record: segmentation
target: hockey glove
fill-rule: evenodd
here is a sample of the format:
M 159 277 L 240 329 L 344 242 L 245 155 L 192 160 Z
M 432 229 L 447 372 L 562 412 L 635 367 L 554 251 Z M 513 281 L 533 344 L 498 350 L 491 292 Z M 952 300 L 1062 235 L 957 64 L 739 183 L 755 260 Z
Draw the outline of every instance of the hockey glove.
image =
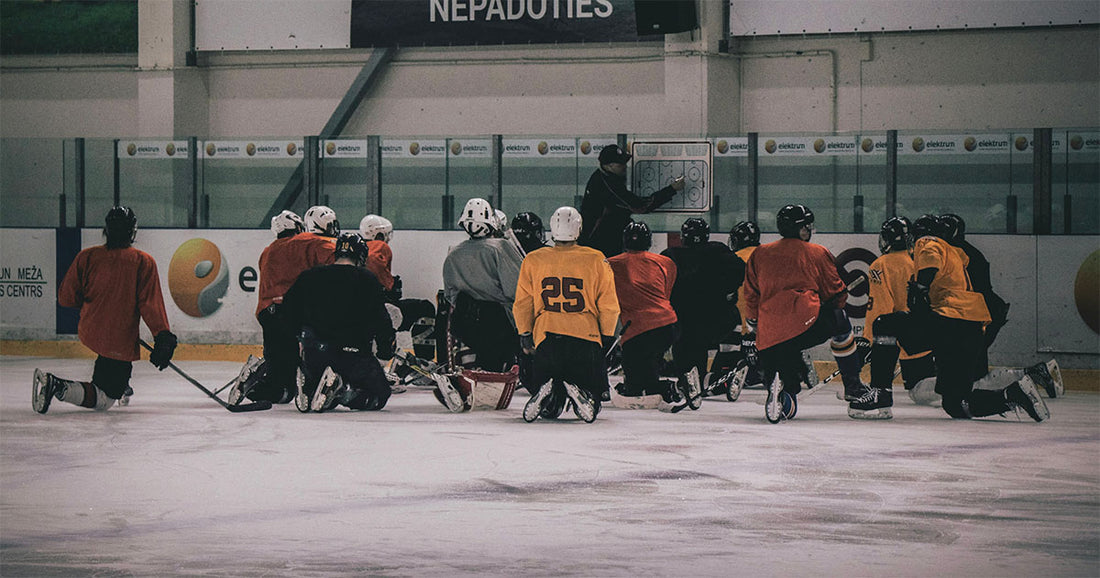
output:
M 758 353 L 756 345 L 756 331 L 743 335 L 741 345 L 741 350 L 744 355 L 746 360 L 750 365 L 754 366 L 758 365 Z
M 380 360 L 387 361 L 394 357 L 396 349 L 396 337 L 388 341 L 376 340 L 376 355 Z
M 159 370 L 163 370 L 167 367 L 173 355 L 178 342 L 177 337 L 167 329 L 157 334 L 154 338 L 154 346 L 150 354 L 149 360 Z
M 520 344 L 522 349 L 525 354 L 530 355 L 534 354 L 535 350 L 535 346 L 532 333 L 525 333 L 520 335 Z
M 913 281 L 909 281 L 907 291 L 907 304 L 910 312 L 916 315 L 926 315 L 931 313 L 931 308 L 929 290 L 929 286 Z

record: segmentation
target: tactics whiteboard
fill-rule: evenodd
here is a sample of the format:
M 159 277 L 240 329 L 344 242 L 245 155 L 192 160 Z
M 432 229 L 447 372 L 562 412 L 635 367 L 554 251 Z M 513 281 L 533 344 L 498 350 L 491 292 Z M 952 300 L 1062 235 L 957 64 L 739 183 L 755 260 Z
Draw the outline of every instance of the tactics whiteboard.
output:
M 660 208 L 656 212 L 709 212 L 712 201 L 712 144 L 708 141 L 674 142 L 656 142 L 638 141 L 633 144 L 633 192 L 640 197 L 648 196 L 669 185 L 681 174 L 685 179 L 685 189 Z

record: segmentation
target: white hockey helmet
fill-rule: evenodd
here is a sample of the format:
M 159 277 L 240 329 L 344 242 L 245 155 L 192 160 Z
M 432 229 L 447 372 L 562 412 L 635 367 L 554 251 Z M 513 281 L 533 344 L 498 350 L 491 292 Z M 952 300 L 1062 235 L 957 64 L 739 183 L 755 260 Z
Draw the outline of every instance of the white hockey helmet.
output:
M 556 242 L 560 241 L 565 242 L 576 241 L 580 234 L 582 227 L 582 218 L 579 212 L 575 208 L 568 206 L 564 206 L 557 209 L 550 218 L 550 232 L 551 240 Z
M 332 237 L 337 237 L 340 231 L 340 226 L 335 213 L 332 209 L 326 206 L 318 205 L 308 209 L 304 217 L 304 223 L 307 231 L 321 235 Z
M 360 232 L 363 238 L 368 241 L 376 240 L 379 234 L 383 235 L 382 241 L 389 243 L 392 237 L 393 231 L 393 224 L 387 219 L 378 215 L 368 214 L 361 221 L 359 227 Z
M 484 198 L 471 198 L 466 204 L 458 221 L 459 226 L 473 238 L 481 238 L 490 236 L 496 227 L 497 218 L 491 206 Z
M 498 209 L 494 211 L 494 216 L 496 223 L 496 230 L 502 232 L 507 231 L 510 224 L 507 215 L 504 211 Z
M 272 233 L 277 237 L 288 231 L 293 231 L 297 233 L 304 231 L 305 227 L 304 223 L 301 217 L 292 211 L 285 210 L 271 218 L 271 227 Z

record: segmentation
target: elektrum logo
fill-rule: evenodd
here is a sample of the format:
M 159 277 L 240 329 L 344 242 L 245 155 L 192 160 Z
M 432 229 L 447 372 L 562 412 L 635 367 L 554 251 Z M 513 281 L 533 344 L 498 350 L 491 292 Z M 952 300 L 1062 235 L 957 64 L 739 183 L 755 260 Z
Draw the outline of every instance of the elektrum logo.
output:
M 186 241 L 178 247 L 172 257 L 168 272 L 168 280 L 169 290 L 174 302 L 183 312 L 192 317 L 201 318 L 211 315 L 220 308 L 222 299 L 226 294 L 229 282 L 228 266 L 225 257 L 215 244 L 205 239 L 196 238 Z

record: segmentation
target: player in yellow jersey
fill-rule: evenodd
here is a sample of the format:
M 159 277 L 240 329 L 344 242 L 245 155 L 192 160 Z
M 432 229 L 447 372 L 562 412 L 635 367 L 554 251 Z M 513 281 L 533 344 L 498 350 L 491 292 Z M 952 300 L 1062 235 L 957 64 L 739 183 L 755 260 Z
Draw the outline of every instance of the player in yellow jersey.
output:
M 894 377 L 894 364 L 900 360 L 901 370 L 905 388 L 915 403 L 927 405 L 940 404 L 940 396 L 934 392 L 935 365 L 929 346 L 911 343 L 910 347 L 924 350 L 900 350 L 895 337 L 887 334 L 876 340 L 875 323 L 881 318 L 884 324 L 890 323 L 890 315 L 897 312 L 907 312 L 907 282 L 916 273 L 909 248 L 912 243 L 912 224 L 906 217 L 893 217 L 883 223 L 880 230 L 879 247 L 881 254 L 868 268 L 869 298 L 863 336 L 859 339 L 861 360 L 869 352 L 881 358 L 880 362 L 872 365 L 871 386 L 889 390 Z M 860 414 L 849 412 L 852 417 L 859 418 Z
M 571 207 L 560 207 L 549 220 L 553 247 L 533 251 L 523 260 L 516 289 L 513 312 L 524 352 L 534 353 L 533 382 L 541 385 L 524 408 L 523 418 L 530 423 L 541 417 L 555 418 L 561 413 L 567 395 L 578 418 L 591 423 L 599 412 L 602 394 L 609 389 L 602 347 L 611 343 L 620 311 L 615 289 L 613 273 L 602 252 L 576 244 L 582 225 L 580 213 Z
M 913 223 L 914 238 L 913 259 L 916 273 L 907 290 L 908 314 L 896 313 L 885 317 L 892 318 L 889 323 L 881 317 L 875 323 L 876 346 L 888 336 L 896 336 L 900 344 L 911 351 L 930 346 L 936 363 L 936 392 L 943 397 L 943 408 L 952 418 L 967 419 L 1001 414 L 1022 408 L 1036 422 L 1049 418 L 1049 412 L 1030 376 L 1005 372 L 989 374 L 983 326 L 991 321 L 983 296 L 973 290 L 966 271 L 967 259 L 963 251 L 950 245 L 941 237 L 944 233 L 940 220 L 933 215 L 924 215 Z M 876 384 L 859 400 L 852 402 L 850 409 L 868 410 L 881 406 L 884 390 Z M 883 360 L 875 351 L 872 355 L 872 377 Z M 1004 375 L 1014 380 L 1007 384 Z

